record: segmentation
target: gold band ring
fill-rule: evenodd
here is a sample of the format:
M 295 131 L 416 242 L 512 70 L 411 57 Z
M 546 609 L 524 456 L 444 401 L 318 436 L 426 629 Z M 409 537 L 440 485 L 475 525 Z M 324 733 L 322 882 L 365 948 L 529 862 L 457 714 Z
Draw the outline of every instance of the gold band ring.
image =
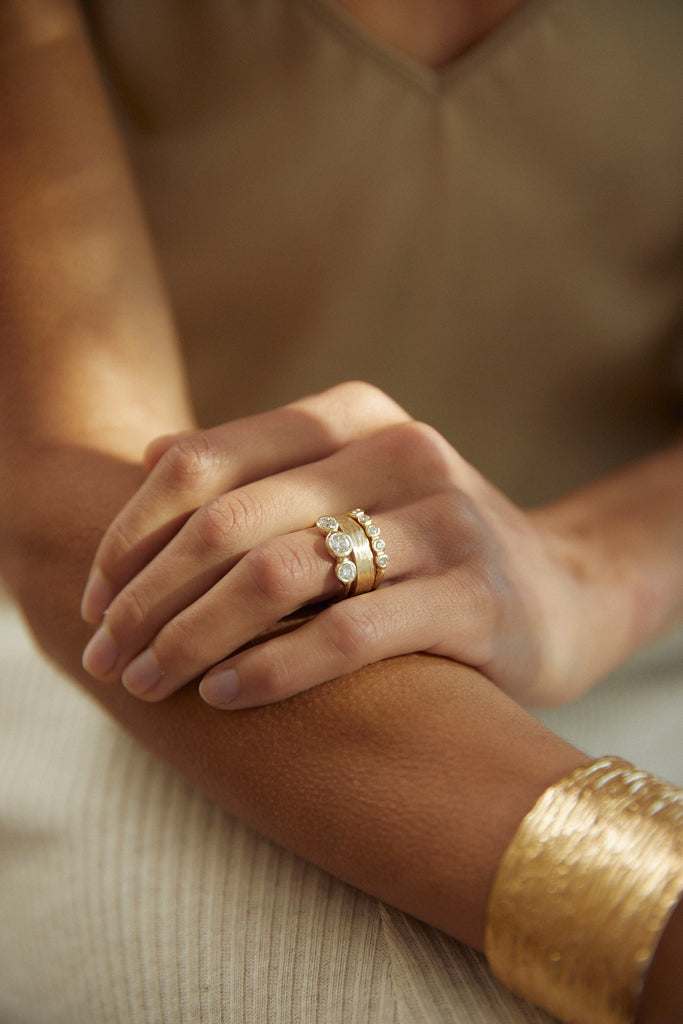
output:
M 315 524 L 326 536 L 326 548 L 336 559 L 335 572 L 343 587 L 343 596 L 348 597 L 369 592 L 377 588 L 381 582 L 389 561 L 385 551 L 385 542 L 380 536 L 380 529 L 362 509 L 356 509 L 339 516 L 321 516 Z

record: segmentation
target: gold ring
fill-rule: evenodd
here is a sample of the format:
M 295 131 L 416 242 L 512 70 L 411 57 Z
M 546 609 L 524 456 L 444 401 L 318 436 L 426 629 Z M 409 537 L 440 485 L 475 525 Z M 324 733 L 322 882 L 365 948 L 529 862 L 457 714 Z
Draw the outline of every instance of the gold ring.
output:
M 369 592 L 377 588 L 381 582 L 389 560 L 385 550 L 385 542 L 380 536 L 380 529 L 362 509 L 356 509 L 339 516 L 321 516 L 315 524 L 326 536 L 326 548 L 336 558 L 335 572 L 343 587 L 343 596 L 348 597 Z

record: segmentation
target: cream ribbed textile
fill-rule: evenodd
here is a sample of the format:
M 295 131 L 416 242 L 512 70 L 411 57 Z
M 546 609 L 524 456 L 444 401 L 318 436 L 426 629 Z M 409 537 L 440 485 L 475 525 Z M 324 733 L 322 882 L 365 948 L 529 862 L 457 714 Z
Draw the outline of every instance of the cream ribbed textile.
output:
M 32 647 L 13 611 L 0 608 L 0 648 L 4 654 L 0 685 L 0 1022 L 6 1024 L 396 1024 L 543 1024 L 550 1019 L 503 991 L 487 972 L 483 958 L 446 937 L 334 879 L 253 832 L 184 784 L 115 725 L 89 700 L 46 665 Z

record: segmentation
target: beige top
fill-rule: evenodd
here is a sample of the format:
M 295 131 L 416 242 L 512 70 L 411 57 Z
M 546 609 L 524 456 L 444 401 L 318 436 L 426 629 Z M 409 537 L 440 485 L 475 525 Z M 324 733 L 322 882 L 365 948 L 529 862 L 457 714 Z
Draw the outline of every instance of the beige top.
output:
M 210 423 L 283 402 L 349 377 L 370 380 L 435 427 L 514 500 L 539 502 L 652 447 L 671 431 L 675 339 L 681 345 L 683 235 L 683 94 L 679 61 L 683 46 L 683 10 L 676 0 L 532 0 L 486 40 L 441 72 L 430 71 L 372 39 L 331 0 L 257 0 L 195 4 L 91 0 L 101 46 L 121 107 L 123 124 L 173 297 L 203 419 Z
M 370 38 L 330 0 L 216 0 L 200 3 L 91 0 L 93 22 L 174 301 L 203 418 L 209 423 L 274 405 L 349 376 L 373 381 L 439 430 L 513 498 L 526 503 L 546 499 L 662 441 L 674 422 L 675 345 L 680 343 L 683 206 L 681 191 L 683 6 L 674 0 L 532 0 L 487 40 L 440 72 L 429 71 Z M 7 608 L 0 608 L 0 921 L 0 1019 L 8 1024 L 176 1024 L 519 1024 L 549 1020 L 501 991 L 472 952 L 343 885 L 259 837 L 183 784 L 36 657 Z M 683 784 L 683 634 L 645 652 L 579 703 L 543 717 L 590 753 L 614 752 Z

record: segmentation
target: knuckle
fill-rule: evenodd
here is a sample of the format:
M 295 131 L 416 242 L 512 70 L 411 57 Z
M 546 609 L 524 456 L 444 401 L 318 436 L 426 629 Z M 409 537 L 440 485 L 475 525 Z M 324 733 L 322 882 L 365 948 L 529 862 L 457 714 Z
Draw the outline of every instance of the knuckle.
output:
M 491 534 L 473 501 L 459 488 L 452 486 L 420 499 L 409 507 L 412 524 L 424 547 L 423 556 L 423 572 L 438 575 L 456 570 L 460 571 L 495 557 L 497 553 Z
M 405 440 L 406 448 L 413 464 L 423 478 L 437 488 L 453 482 L 458 457 L 451 445 L 434 427 L 423 422 L 414 421 L 401 427 Z
M 372 652 L 376 649 L 379 638 L 379 632 L 376 621 L 372 616 L 368 615 L 363 606 L 363 602 L 356 602 L 354 607 L 354 599 L 334 605 L 321 616 L 321 624 L 326 640 L 341 656 L 346 664 L 354 666 L 372 659 Z
M 386 463 L 399 468 L 403 478 L 413 482 L 420 492 L 431 491 L 438 491 L 453 485 L 456 477 L 459 457 L 447 440 L 434 428 L 427 424 L 415 420 L 393 425 L 385 429 L 374 444 L 382 444 L 381 457 Z
M 216 451 L 205 434 L 200 432 L 177 439 L 169 448 L 160 461 L 160 471 L 163 475 L 165 484 L 171 489 L 180 491 L 191 490 L 203 483 L 216 470 L 217 456 Z
M 220 500 L 216 499 L 208 503 L 196 512 L 194 518 L 194 524 L 198 538 L 202 546 L 210 551 L 225 548 L 231 529 L 230 517 L 223 508 Z
M 379 404 L 394 404 L 390 398 L 377 386 L 366 381 L 353 379 L 345 381 L 335 386 L 333 391 L 339 399 L 352 405 Z
M 159 653 L 160 660 L 184 666 L 188 665 L 195 666 L 201 662 L 201 654 L 202 642 L 196 624 L 190 621 L 187 616 L 181 615 L 169 622 L 158 637 L 155 646 Z
M 201 507 L 195 514 L 195 526 L 199 539 L 203 546 L 212 551 L 217 549 L 222 550 L 228 545 L 232 547 L 258 526 L 263 514 L 259 506 L 246 491 L 234 491 L 228 495 L 213 499 Z
M 478 553 L 482 555 L 487 542 L 488 533 L 475 504 L 470 497 L 458 488 L 453 488 L 440 494 L 438 504 L 435 510 L 434 528 L 440 532 L 452 545 L 453 554 L 460 560 L 468 556 L 473 557 Z
M 261 545 L 245 556 L 245 565 L 257 590 L 265 597 L 268 602 L 277 603 L 284 600 L 308 595 L 311 580 L 315 571 L 312 556 L 300 545 L 284 540 Z
M 107 575 L 111 575 L 112 568 L 116 566 L 123 558 L 136 548 L 141 539 L 128 524 L 123 514 L 114 520 L 109 527 L 99 552 L 98 561 Z
M 123 589 L 107 613 L 107 622 L 114 633 L 127 634 L 140 630 L 145 624 L 148 618 L 149 611 L 133 586 Z
M 343 399 L 353 410 L 356 415 L 359 408 L 373 412 L 377 418 L 388 422 L 408 422 L 412 419 L 403 408 L 381 389 L 375 385 L 365 381 L 352 380 L 340 385 Z
M 376 432 L 392 424 L 409 421 L 411 417 L 396 402 L 375 385 L 359 380 L 351 380 L 338 384 L 312 399 L 312 408 L 320 422 L 342 443 L 350 437 Z
M 458 582 L 457 600 L 465 619 L 469 622 L 472 635 L 478 637 L 482 641 L 490 641 L 498 633 L 501 620 L 504 615 L 506 590 L 507 586 L 505 575 L 499 568 L 491 563 L 479 563 L 469 566 Z
M 262 656 L 254 656 L 249 668 L 249 674 L 253 681 L 253 688 L 261 703 L 274 703 L 296 692 L 298 688 L 295 683 L 291 669 L 287 661 L 278 649 L 276 644 L 270 644 L 266 655 L 265 651 Z
M 327 403 L 344 402 L 351 401 L 354 397 L 358 397 L 362 392 L 368 393 L 372 390 L 380 391 L 372 385 L 361 380 L 347 379 L 334 384 L 326 389 L 311 397 L 315 399 L 321 399 Z

